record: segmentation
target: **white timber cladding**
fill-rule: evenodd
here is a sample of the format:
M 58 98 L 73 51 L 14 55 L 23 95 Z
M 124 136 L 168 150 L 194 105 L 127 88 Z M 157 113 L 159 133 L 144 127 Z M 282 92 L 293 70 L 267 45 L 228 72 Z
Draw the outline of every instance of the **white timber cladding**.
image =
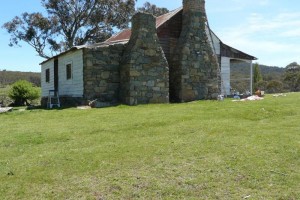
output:
M 49 92 L 49 90 L 54 90 L 54 59 L 52 59 L 47 62 L 43 64 L 42 63 L 41 70 L 41 83 L 42 93 L 42 97 L 47 97 Z M 46 70 L 49 69 L 49 82 L 46 82 Z
M 222 84 L 221 88 L 222 94 L 226 95 L 230 95 L 231 94 L 230 87 L 231 89 L 230 82 L 230 58 L 228 57 L 223 57 L 222 55 L 221 60 L 221 76 Z
M 220 55 L 220 40 L 206 25 L 206 33 L 211 46 L 213 51 L 215 51 L 214 53 L 218 55 Z
M 77 51 L 70 52 L 66 54 L 59 57 L 58 60 L 58 76 L 59 76 L 58 80 L 59 95 L 62 96 L 79 97 L 83 97 L 84 88 L 83 77 L 83 51 L 81 50 L 75 50 Z M 69 64 L 71 64 L 71 78 L 67 80 L 67 67 L 65 67 Z

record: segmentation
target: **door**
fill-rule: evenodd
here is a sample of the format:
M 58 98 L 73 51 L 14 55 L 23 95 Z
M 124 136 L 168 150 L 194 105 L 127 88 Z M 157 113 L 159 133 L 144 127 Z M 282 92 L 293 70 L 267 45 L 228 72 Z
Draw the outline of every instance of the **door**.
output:
M 59 87 L 58 86 L 59 82 L 58 71 L 58 60 L 59 59 L 55 58 L 54 63 L 54 90 L 57 91 L 58 91 Z

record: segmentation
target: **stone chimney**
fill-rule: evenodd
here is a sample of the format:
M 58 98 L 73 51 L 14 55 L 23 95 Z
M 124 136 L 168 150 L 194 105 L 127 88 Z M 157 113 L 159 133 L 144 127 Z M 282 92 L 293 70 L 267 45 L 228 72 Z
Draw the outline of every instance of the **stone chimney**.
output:
M 217 98 L 219 90 L 218 81 L 218 65 L 217 60 L 209 43 L 205 28 L 207 21 L 205 7 L 205 0 L 183 0 L 183 15 L 182 30 L 177 46 L 172 64 L 172 69 L 174 72 L 170 73 L 170 86 L 171 98 L 179 102 L 186 102 L 196 100 Z
M 133 16 L 132 23 L 133 24 L 131 37 L 127 45 L 122 59 L 121 70 L 120 69 L 121 85 L 120 98 L 123 103 L 130 105 L 153 103 L 169 103 L 169 70 L 167 61 L 164 53 L 160 45 L 156 30 L 156 20 L 153 15 L 144 13 L 138 13 Z
M 205 8 L 205 0 L 183 0 L 183 12 L 186 13 L 191 11 L 192 12 L 199 12 L 204 14 L 206 13 Z

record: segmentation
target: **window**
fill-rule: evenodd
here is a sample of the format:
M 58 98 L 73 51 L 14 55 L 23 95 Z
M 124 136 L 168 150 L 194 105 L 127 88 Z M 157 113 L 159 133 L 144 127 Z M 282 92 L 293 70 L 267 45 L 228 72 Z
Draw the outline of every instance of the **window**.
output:
M 50 81 L 50 69 L 46 69 L 45 74 L 46 83 L 49 83 Z
M 66 78 L 67 80 L 72 79 L 72 64 L 70 63 L 69 62 L 66 66 Z

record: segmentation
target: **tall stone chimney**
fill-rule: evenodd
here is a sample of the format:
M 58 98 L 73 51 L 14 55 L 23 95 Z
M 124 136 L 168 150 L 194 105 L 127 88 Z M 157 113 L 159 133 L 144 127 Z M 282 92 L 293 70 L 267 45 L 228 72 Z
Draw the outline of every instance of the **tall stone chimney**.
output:
M 133 16 L 132 23 L 133 24 L 131 37 L 126 47 L 122 60 L 121 71 L 120 69 L 121 85 L 120 98 L 123 103 L 130 105 L 153 103 L 169 103 L 169 67 L 164 53 L 160 45 L 156 30 L 156 20 L 153 15 L 144 13 L 138 13 Z
M 205 7 L 205 0 L 183 0 L 183 15 L 182 30 L 177 46 L 172 64 L 172 73 L 170 73 L 170 91 L 172 99 L 178 102 L 185 102 L 203 99 L 213 99 L 217 97 L 219 91 L 218 80 L 218 63 L 210 44 L 206 32 L 206 23 L 207 21 Z

